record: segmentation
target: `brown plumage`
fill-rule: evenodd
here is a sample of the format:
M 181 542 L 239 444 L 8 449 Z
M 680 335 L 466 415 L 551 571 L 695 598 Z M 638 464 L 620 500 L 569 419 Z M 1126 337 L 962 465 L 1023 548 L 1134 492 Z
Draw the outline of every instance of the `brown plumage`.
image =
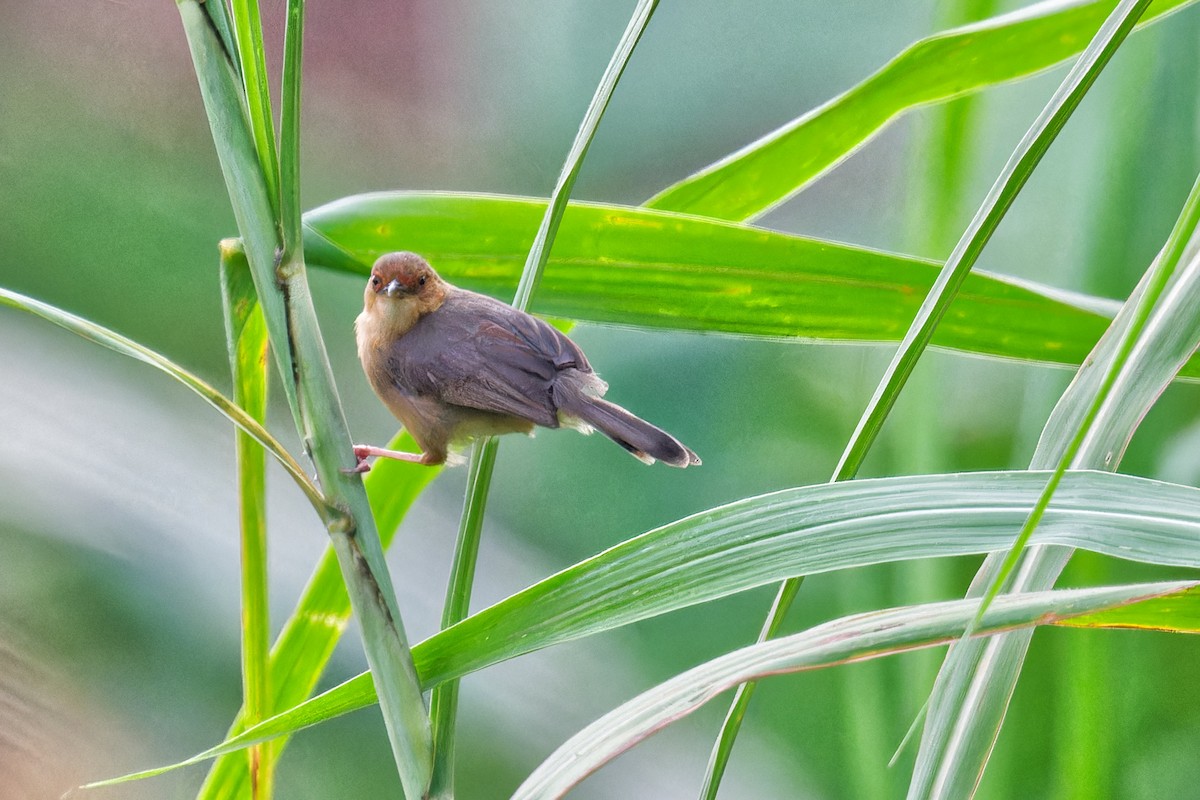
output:
M 478 436 L 531 431 L 535 425 L 554 428 L 564 425 L 590 433 L 593 426 L 646 464 L 657 460 L 679 468 L 702 463 L 695 453 L 669 434 L 602 398 L 608 386 L 595 374 L 581 350 L 563 334 L 545 322 L 491 298 L 447 284 L 418 254 L 402 252 L 386 254 L 376 261 L 364 292 L 364 309 L 355 322 L 359 357 L 373 389 L 421 446 L 423 454 L 402 453 L 364 445 L 355 446 L 360 472 L 369 469 L 365 460 L 372 456 L 392 457 L 432 465 L 445 462 L 450 446 Z

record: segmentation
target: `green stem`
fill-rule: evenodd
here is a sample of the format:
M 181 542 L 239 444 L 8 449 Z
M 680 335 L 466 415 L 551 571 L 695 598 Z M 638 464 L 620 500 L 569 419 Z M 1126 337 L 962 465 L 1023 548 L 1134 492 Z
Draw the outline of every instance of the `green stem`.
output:
M 474 576 L 478 557 L 485 506 L 498 448 L 498 441 L 494 438 L 486 438 L 475 443 L 468 475 L 464 505 L 441 624 L 443 631 L 468 617 Z M 430 800 L 447 800 L 454 795 L 455 725 L 460 682 L 453 680 L 438 685 L 430 694 L 435 756 L 433 778 L 429 794 Z
M 362 630 L 364 647 L 380 698 L 381 709 L 404 790 L 408 798 L 422 798 L 429 784 L 432 765 L 432 743 L 428 717 L 379 539 L 361 478 L 348 472 L 357 464 L 310 295 L 302 253 L 295 251 L 284 256 L 279 238 L 282 227 L 273 205 L 267 175 L 273 171 L 258 159 L 233 70 L 209 21 L 196 0 L 177 0 L 231 201 L 282 378 L 305 449 L 310 455 L 325 493 L 344 514 L 327 525 L 351 603 Z M 299 65 L 298 53 L 284 59 Z M 291 38 L 288 46 L 299 47 L 299 37 Z

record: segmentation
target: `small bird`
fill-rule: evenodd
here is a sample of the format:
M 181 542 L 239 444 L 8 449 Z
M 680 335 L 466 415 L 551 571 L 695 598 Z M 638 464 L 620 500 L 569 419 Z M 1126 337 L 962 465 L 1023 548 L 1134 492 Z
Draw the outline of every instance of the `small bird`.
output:
M 364 292 L 364 309 L 355 322 L 358 353 L 371 387 L 421 446 L 422 454 L 406 453 L 356 444 L 357 472 L 369 471 L 368 457 L 383 456 L 432 466 L 446 462 L 450 447 L 475 437 L 516 432 L 531 433 L 535 425 L 553 428 L 568 426 L 590 434 L 595 427 L 645 464 L 658 460 L 679 468 L 702 463 L 695 453 L 671 435 L 601 397 L 608 387 L 593 371 L 582 351 L 562 333 L 543 321 L 489 297 L 453 286 L 442 279 L 423 257 L 409 251 L 385 254 L 375 262 Z

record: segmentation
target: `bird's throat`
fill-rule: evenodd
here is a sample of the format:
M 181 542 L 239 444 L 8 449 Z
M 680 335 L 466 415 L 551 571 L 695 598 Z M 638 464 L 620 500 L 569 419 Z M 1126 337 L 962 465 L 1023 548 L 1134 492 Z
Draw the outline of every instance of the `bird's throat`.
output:
M 416 323 L 421 315 L 417 302 L 404 302 L 388 303 L 376 302 L 373 307 L 367 308 L 358 316 L 355 322 L 356 339 L 359 357 L 365 365 L 373 354 L 387 349 L 387 346 L 406 334 Z

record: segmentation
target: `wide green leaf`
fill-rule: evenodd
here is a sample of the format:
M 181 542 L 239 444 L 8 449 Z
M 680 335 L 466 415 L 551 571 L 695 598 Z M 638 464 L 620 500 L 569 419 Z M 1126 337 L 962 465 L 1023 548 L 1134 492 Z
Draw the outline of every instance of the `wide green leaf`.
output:
M 1116 5 L 1115 0 L 1088 2 L 1049 0 L 994 19 L 933 35 L 912 44 L 884 67 L 853 88 L 656 195 L 647 206 L 740 221 L 753 218 L 777 206 L 841 163 L 894 119 L 912 108 L 943 102 L 991 86 L 1035 74 L 1080 53 Z M 1142 26 L 1190 4 L 1194 0 L 1157 0 L 1143 16 Z
M 937 262 L 702 218 L 624 206 L 572 202 L 565 215 L 533 308 L 540 313 L 568 319 L 663 329 L 835 341 L 899 341 L 937 276 Z M 352 196 L 307 213 L 305 251 L 311 263 L 365 276 L 374 260 L 385 251 L 403 249 L 418 251 L 455 284 L 502 298 L 511 297 L 546 200 L 486 195 L 391 192 Z M 969 276 L 934 337 L 933 344 L 972 353 L 1056 364 L 1080 364 L 1116 312 L 1117 304 L 978 271 Z M 1200 377 L 1199 362 L 1190 364 L 1186 374 Z

